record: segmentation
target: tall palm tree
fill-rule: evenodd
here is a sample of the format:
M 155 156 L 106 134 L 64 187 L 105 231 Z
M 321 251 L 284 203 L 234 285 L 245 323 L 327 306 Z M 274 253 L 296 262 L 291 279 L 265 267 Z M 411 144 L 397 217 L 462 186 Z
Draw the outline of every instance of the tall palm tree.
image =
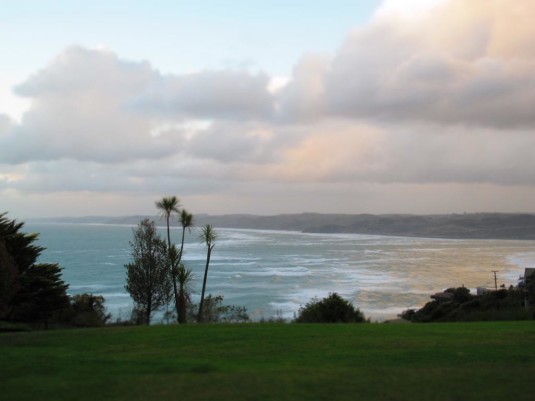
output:
M 179 209 L 180 205 L 178 198 L 175 196 L 170 196 L 168 197 L 163 197 L 160 201 L 156 201 L 155 204 L 156 206 L 161 212 L 162 217 L 165 217 L 167 225 L 167 230 L 168 248 L 171 248 L 170 233 L 170 218 L 173 212 L 180 213 Z
M 172 245 L 168 250 L 168 259 L 170 270 L 172 282 L 174 299 L 175 303 L 175 308 L 177 315 L 177 322 L 179 322 L 180 316 L 179 293 L 177 287 L 177 279 L 179 276 L 179 269 L 180 265 L 179 258 L 179 253 L 176 246 Z
M 203 314 L 203 306 L 206 286 L 208 270 L 212 251 L 215 245 L 215 240 L 217 239 L 217 235 L 215 231 L 211 225 L 206 225 L 202 230 L 200 237 L 201 243 L 206 244 L 207 248 L 207 257 L 204 276 L 201 297 L 197 319 L 199 323 L 202 322 Z
M 190 298 L 192 291 L 191 283 L 193 279 L 193 275 L 191 269 L 186 269 L 184 265 L 180 264 L 177 270 L 177 279 L 179 287 L 178 290 L 178 322 L 183 324 L 187 322 L 187 305 L 191 302 L 191 298 Z
M 179 263 L 175 247 L 171 247 L 170 232 L 170 218 L 173 212 L 179 213 L 180 202 L 176 196 L 167 196 L 169 197 L 164 197 L 159 201 L 154 202 L 156 206 L 161 212 L 161 216 L 166 218 L 167 234 L 168 255 L 170 264 L 169 269 L 173 285 L 173 293 L 175 301 L 175 307 L 178 315 L 178 298 L 176 282 L 176 268 Z M 167 305 L 170 300 L 170 293 L 169 295 Z
M 192 228 L 194 224 L 193 217 L 193 215 L 189 213 L 184 209 L 180 212 L 179 219 L 182 226 L 182 236 L 179 257 L 178 261 L 180 262 L 182 258 L 184 245 L 185 233 L 186 229 L 191 230 L 191 226 Z

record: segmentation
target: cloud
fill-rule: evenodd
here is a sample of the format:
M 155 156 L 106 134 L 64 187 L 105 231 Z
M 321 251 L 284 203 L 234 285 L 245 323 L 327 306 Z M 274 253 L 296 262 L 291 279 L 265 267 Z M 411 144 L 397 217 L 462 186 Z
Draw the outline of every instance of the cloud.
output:
M 528 18 L 535 13 L 535 4 L 529 1 L 475 0 L 440 0 L 413 10 L 414 0 L 389 0 L 370 22 L 352 31 L 335 54 L 296 54 L 297 62 L 290 77 L 271 77 L 266 74 L 226 70 L 164 75 L 147 62 L 131 62 L 110 51 L 70 47 L 14 90 L 32 101 L 20 123 L 0 114 L 0 191 L 18 191 L 26 195 L 34 193 L 99 193 L 127 198 L 176 191 L 207 206 L 210 199 L 235 205 L 234 212 L 272 197 L 280 212 L 287 198 L 288 210 L 324 210 L 321 202 L 334 199 L 346 211 L 361 210 L 345 197 L 358 197 L 369 210 L 380 204 L 384 211 L 397 209 L 396 193 L 407 211 L 411 208 L 411 191 L 435 204 L 445 205 L 449 187 L 458 199 L 484 201 L 474 188 L 484 188 L 485 197 L 493 193 L 500 199 L 492 203 L 505 209 L 508 189 L 517 208 L 527 203 L 521 199 L 535 188 L 535 161 L 531 154 L 535 146 L 533 106 L 535 102 L 535 30 Z M 305 201 L 317 193 L 317 202 Z
M 293 79 L 287 82 L 278 92 L 276 97 L 277 103 L 276 107 L 277 117 L 283 121 L 314 121 L 322 118 L 326 114 L 325 95 L 325 82 L 324 77 L 327 69 L 329 68 L 330 58 L 325 55 L 307 54 L 302 57 L 294 68 L 293 73 Z
M 0 114 L 0 140 L 5 136 L 7 136 L 9 132 L 13 129 L 14 123 L 10 117 L 4 114 Z
M 260 162 L 273 156 L 269 154 L 269 149 L 274 135 L 269 128 L 254 124 L 238 123 L 240 124 L 224 122 L 212 126 L 207 130 L 192 137 L 187 144 L 186 150 L 190 156 L 211 159 L 219 161 L 223 163 L 242 162 Z
M 3 118 L 0 122 L 0 161 L 12 163 L 22 163 L 30 161 L 68 159 L 112 163 L 141 159 L 155 159 L 180 153 L 184 138 L 188 137 L 188 130 L 176 127 L 185 127 L 192 118 L 205 116 L 210 119 L 242 119 L 267 118 L 271 113 L 271 95 L 268 91 L 268 77 L 262 74 L 254 76 L 246 72 L 217 71 L 179 76 L 173 75 L 163 76 L 147 62 L 129 62 L 108 51 L 71 47 L 62 53 L 43 69 L 15 88 L 17 95 L 32 98 L 32 106 L 18 125 L 8 124 Z
M 122 61 L 112 53 L 104 51 L 95 51 L 73 46 L 58 56 L 45 68 L 14 89 L 16 94 L 32 98 L 32 106 L 24 115 L 20 124 L 12 128 L 11 132 L 3 137 L 0 148 L 0 160 L 11 163 L 20 163 L 39 160 L 73 159 L 84 161 L 113 162 L 130 160 L 142 157 L 156 158 L 168 155 L 173 151 L 173 140 L 165 137 L 154 137 L 150 136 L 151 121 L 128 110 L 125 106 L 131 98 L 139 93 L 156 74 L 147 62 L 135 63 Z
M 425 12 L 404 14 L 395 10 L 409 9 L 411 2 L 402 0 L 403 6 L 387 7 L 394 2 L 388 2 L 371 23 L 352 32 L 327 66 L 312 68 L 310 62 L 304 67 L 296 68 L 292 85 L 288 85 L 286 97 L 294 101 L 286 107 L 297 115 L 318 114 L 363 119 L 430 122 L 504 128 L 534 128 L 535 116 L 531 106 L 535 101 L 535 53 L 531 44 L 535 41 L 535 29 L 528 17 L 535 13 L 535 3 L 526 0 L 517 2 L 513 5 L 503 0 L 479 0 L 468 2 L 461 0 L 435 2 L 434 8 L 424 7 Z M 296 91 L 306 96 L 295 96 Z
M 246 119 L 271 118 L 273 104 L 272 95 L 268 92 L 269 78 L 266 74 L 254 75 L 245 71 L 204 71 L 198 73 L 179 76 L 170 75 L 161 77 L 153 82 L 133 103 L 138 110 L 145 110 L 167 116 L 197 118 Z
M 241 178 L 245 180 L 261 179 L 272 182 L 313 183 L 320 185 L 331 183 L 379 183 L 384 184 L 405 183 L 429 184 L 436 183 L 446 184 L 459 183 L 492 183 L 502 185 L 535 185 L 535 161 L 529 154 L 535 147 L 535 137 L 530 130 L 504 133 L 501 129 L 445 127 L 426 124 L 409 124 L 402 127 L 389 125 L 357 124 L 347 120 L 328 120 L 314 124 L 314 128 L 296 128 L 293 134 L 298 140 L 281 148 L 281 154 L 276 162 L 252 166 L 242 171 Z

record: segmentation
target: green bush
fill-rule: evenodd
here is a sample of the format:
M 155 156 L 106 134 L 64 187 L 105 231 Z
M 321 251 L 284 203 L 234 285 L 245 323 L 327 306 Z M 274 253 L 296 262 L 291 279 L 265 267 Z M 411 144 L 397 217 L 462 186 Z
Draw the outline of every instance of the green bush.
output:
M 366 321 L 364 314 L 359 309 L 355 309 L 351 303 L 341 297 L 336 293 L 331 293 L 329 296 L 320 300 L 314 298 L 298 311 L 298 315 L 295 320 L 298 323 L 361 323 Z
M 233 305 L 223 305 L 224 296 L 220 295 L 214 296 L 210 294 L 204 299 L 204 303 L 201 321 L 205 323 L 243 323 L 249 321 L 249 316 L 245 307 Z M 198 311 L 199 305 L 195 304 L 188 304 L 188 321 L 195 321 L 198 315 Z
M 413 322 L 440 322 L 463 321 L 488 321 L 511 320 L 525 320 L 533 317 L 533 311 L 525 308 L 525 294 L 523 289 L 516 288 L 502 289 L 495 291 L 491 291 L 481 295 L 476 296 L 470 295 L 469 291 L 464 287 L 458 288 L 450 288 L 445 291 L 453 294 L 453 298 L 449 300 L 434 300 L 425 304 L 420 310 L 408 310 L 403 312 L 400 317 Z
M 107 314 L 104 306 L 105 300 L 103 296 L 97 296 L 85 293 L 73 296 L 71 301 L 70 316 L 70 324 L 77 327 L 95 327 L 104 326 L 111 317 L 111 314 Z

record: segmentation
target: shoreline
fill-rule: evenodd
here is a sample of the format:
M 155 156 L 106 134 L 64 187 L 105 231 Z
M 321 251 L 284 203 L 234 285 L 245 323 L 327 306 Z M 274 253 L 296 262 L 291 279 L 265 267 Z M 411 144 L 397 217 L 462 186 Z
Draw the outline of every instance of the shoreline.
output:
M 535 240 L 535 214 L 484 213 L 437 215 L 415 215 L 393 214 L 381 215 L 359 214 L 332 214 L 302 213 L 267 216 L 233 214 L 234 215 L 213 215 L 199 214 L 195 216 L 196 226 L 210 224 L 217 228 L 264 230 L 272 231 L 295 232 L 306 234 L 353 234 L 378 236 L 462 240 Z M 144 218 L 150 218 L 163 227 L 165 222 L 158 216 L 132 215 L 134 216 L 105 217 L 101 216 L 49 218 L 31 218 L 24 221 L 34 224 L 78 224 L 135 226 Z

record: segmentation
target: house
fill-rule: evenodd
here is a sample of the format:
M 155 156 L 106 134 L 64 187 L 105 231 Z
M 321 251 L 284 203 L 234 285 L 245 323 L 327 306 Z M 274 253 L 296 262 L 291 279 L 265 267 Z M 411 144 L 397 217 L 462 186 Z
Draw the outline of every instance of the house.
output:
M 493 290 L 483 287 L 477 287 L 476 292 L 476 293 L 478 296 L 483 295 L 487 293 L 492 292 Z
M 525 270 L 524 275 L 519 277 L 518 286 L 519 287 L 524 287 L 525 285 L 526 279 L 533 274 L 535 274 L 535 268 L 525 268 Z
M 452 292 L 438 292 L 440 293 L 436 293 L 430 296 L 430 298 L 440 302 L 441 301 L 448 301 L 453 299 L 454 295 Z

